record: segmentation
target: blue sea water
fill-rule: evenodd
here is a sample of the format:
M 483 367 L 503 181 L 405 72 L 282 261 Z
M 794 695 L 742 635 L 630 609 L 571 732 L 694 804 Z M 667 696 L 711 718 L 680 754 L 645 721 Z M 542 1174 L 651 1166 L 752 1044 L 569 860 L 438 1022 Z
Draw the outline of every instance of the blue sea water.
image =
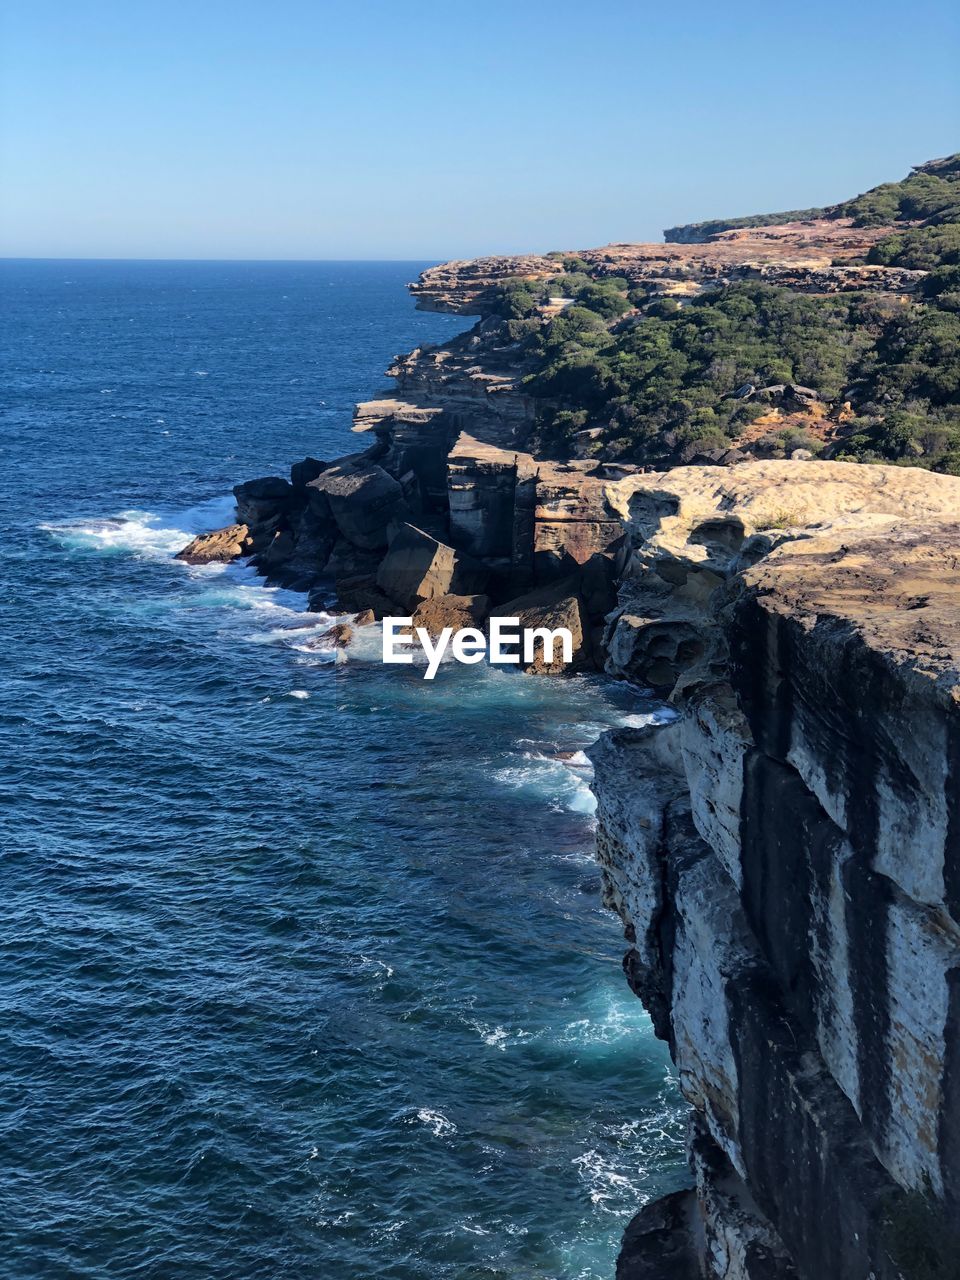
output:
M 333 662 L 300 595 L 266 587 L 244 566 L 189 568 L 171 559 L 192 533 L 227 521 L 233 482 L 285 470 L 299 456 L 349 452 L 352 403 L 376 393 L 392 354 L 457 333 L 463 320 L 415 312 L 403 286 L 425 264 L 2 263 L 4 396 L 0 840 L 0 1272 L 4 1280 L 440 1280 L 610 1280 L 622 1226 L 641 1203 L 682 1181 L 681 1107 L 665 1053 L 620 974 L 621 931 L 599 902 L 585 761 L 576 753 L 605 726 L 652 713 L 632 692 L 589 678 L 547 682 L 484 668 L 445 665 L 431 685 L 410 668 Z

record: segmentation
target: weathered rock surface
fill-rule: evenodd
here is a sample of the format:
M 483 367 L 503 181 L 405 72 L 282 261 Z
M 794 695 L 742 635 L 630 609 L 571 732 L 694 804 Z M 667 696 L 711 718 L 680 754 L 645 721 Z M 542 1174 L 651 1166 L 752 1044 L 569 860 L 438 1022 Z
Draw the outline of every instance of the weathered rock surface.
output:
M 478 314 L 478 303 L 482 305 L 494 288 L 508 278 L 539 278 L 562 271 L 561 262 L 546 256 L 533 255 L 494 256 L 468 260 L 454 260 L 424 271 L 417 282 L 410 285 L 410 291 L 416 300 L 418 309 L 428 311 L 441 311 L 467 315 Z
M 517 618 L 522 629 L 544 629 L 551 632 L 563 627 L 570 632 L 572 647 L 571 662 L 564 662 L 562 646 L 558 643 L 548 650 L 541 641 L 537 642 L 532 662 L 521 662 L 521 669 L 530 674 L 543 675 L 560 674 L 583 669 L 593 664 L 589 620 L 579 589 L 578 580 L 574 577 L 548 584 L 524 595 L 496 607 L 491 612 L 491 616 Z
M 405 507 L 402 488 L 396 479 L 366 455 L 350 455 L 331 465 L 308 484 L 307 488 L 325 496 L 339 532 L 351 545 L 376 552 L 387 545 L 387 531 L 390 523 L 403 517 Z
M 228 562 L 250 553 L 252 549 L 252 542 L 247 524 L 231 524 L 219 530 L 197 536 L 177 554 L 175 558 L 196 565 L 220 562 Z
M 391 598 L 414 609 L 422 601 L 453 594 L 468 595 L 481 592 L 486 583 L 488 575 L 481 565 L 434 538 L 424 531 L 410 524 L 403 524 L 393 538 L 388 551 L 377 570 L 377 584 Z
M 925 273 L 879 266 L 865 266 L 849 260 L 862 258 L 873 244 L 891 233 L 892 227 L 856 228 L 847 218 L 819 218 L 768 226 L 724 231 L 696 243 L 616 243 L 593 249 L 577 250 L 559 257 L 532 255 L 492 257 L 446 263 L 425 270 L 411 288 L 419 309 L 444 311 L 468 315 L 488 315 L 498 285 L 515 277 L 541 281 L 561 271 L 563 256 L 572 256 L 588 264 L 592 274 L 622 277 L 659 292 L 687 294 L 740 279 L 759 278 L 796 289 L 823 292 L 872 289 L 894 292 L 910 291 Z
M 712 659 L 716 637 L 715 592 L 742 570 L 784 542 L 822 538 L 830 530 L 840 546 L 848 531 L 889 531 L 906 521 L 921 523 L 950 521 L 960 512 L 960 488 L 955 478 L 907 468 L 862 466 L 850 463 L 771 461 L 728 467 L 682 467 L 667 472 L 630 475 L 604 486 L 606 503 L 622 517 L 624 563 L 617 612 L 607 623 L 607 671 L 669 693 L 684 673 L 695 673 Z
M 431 636 L 437 637 L 446 626 L 457 630 L 468 628 L 480 629 L 489 614 L 490 604 L 488 597 L 482 594 L 464 595 L 448 594 L 421 601 L 413 614 L 413 626 L 425 628 Z
M 337 623 L 322 635 L 321 640 L 337 649 L 343 649 L 348 647 L 354 638 L 354 628 L 348 623 Z
M 598 802 L 598 848 L 606 899 L 625 921 L 627 975 L 672 1051 L 683 1091 L 697 1115 L 689 1146 L 696 1185 L 690 1223 L 675 1223 L 678 1252 L 694 1246 L 703 1278 L 798 1277 L 802 1280 L 890 1280 L 904 1273 L 893 1229 L 911 1193 L 930 1192 L 947 1241 L 960 1206 L 960 621 L 960 480 L 914 472 L 790 462 L 797 475 L 789 522 L 769 518 L 779 488 L 775 463 L 629 478 L 619 484 L 632 547 L 623 594 L 642 607 L 630 629 L 659 625 L 661 640 L 696 625 L 703 652 L 688 665 L 675 661 L 681 643 L 666 651 L 679 717 L 667 725 L 610 732 L 593 748 Z M 632 676 L 651 668 L 650 644 L 644 658 L 612 648 L 610 662 Z M 704 572 L 718 579 L 711 593 L 702 590 Z

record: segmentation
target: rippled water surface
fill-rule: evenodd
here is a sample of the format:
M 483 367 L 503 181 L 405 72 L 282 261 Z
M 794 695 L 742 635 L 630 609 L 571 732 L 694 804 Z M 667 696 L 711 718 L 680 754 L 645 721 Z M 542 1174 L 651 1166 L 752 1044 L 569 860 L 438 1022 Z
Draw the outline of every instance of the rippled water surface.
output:
M 618 971 L 623 939 L 599 901 L 584 758 L 574 755 L 606 725 L 652 713 L 635 695 L 592 679 L 543 682 L 476 667 L 444 666 L 431 686 L 413 670 L 357 660 L 335 665 L 299 595 L 265 588 L 245 567 L 190 569 L 171 559 L 191 534 L 229 519 L 232 483 L 284 470 L 296 457 L 349 451 L 351 404 L 376 392 L 393 353 L 454 334 L 464 321 L 414 312 L 402 286 L 424 264 L 3 263 L 5 401 L 2 588 L 4 647 L 0 829 L 0 1242 L 4 1280 L 126 1277 L 187 1280 L 610 1279 L 621 1227 L 640 1203 L 682 1178 L 681 1115 L 666 1056 Z

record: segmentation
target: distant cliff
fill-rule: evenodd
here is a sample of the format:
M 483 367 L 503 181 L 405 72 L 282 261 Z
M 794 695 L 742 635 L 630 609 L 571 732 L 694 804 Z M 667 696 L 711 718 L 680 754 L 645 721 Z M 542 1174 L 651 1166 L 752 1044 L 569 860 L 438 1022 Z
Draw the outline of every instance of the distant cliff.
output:
M 422 308 L 476 314 L 496 324 L 531 406 L 532 430 L 526 442 L 539 457 L 585 457 L 651 466 L 807 455 L 871 462 L 901 462 L 960 475 L 960 156 L 921 164 L 902 182 L 888 183 L 828 209 L 797 211 L 674 228 L 665 244 L 611 244 L 602 248 L 447 263 L 424 272 L 412 290 Z M 476 349 L 480 367 L 489 341 Z

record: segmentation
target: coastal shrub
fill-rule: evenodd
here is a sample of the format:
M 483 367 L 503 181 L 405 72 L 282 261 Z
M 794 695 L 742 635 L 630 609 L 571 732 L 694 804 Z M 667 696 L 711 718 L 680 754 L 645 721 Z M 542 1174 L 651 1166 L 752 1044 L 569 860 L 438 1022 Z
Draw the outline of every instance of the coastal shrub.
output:
M 491 311 L 505 319 L 523 319 L 532 315 L 545 298 L 546 292 L 545 282 L 518 277 L 506 280 L 494 289 L 490 304 Z
M 685 307 L 648 311 L 626 330 L 613 335 L 604 324 L 586 321 L 587 308 L 570 308 L 548 326 L 539 350 L 539 368 L 527 381 L 531 394 L 563 400 L 562 408 L 585 408 L 609 421 L 611 435 L 631 441 L 640 460 L 649 461 L 702 436 L 705 428 L 728 435 L 764 409 L 735 398 L 734 391 L 746 382 L 761 386 L 792 381 L 811 386 L 828 398 L 837 396 L 870 337 L 851 326 L 850 299 L 816 298 L 758 283 L 733 285 L 719 294 L 696 299 Z
M 899 221 L 928 221 L 936 224 L 960 221 L 960 155 L 954 155 L 925 170 L 913 173 L 900 182 L 882 184 L 836 207 L 836 213 L 853 218 L 855 225 L 863 227 L 879 226 Z
M 582 272 L 569 271 L 550 278 L 550 293 L 554 296 L 561 296 L 572 298 L 578 306 L 584 307 L 607 319 L 614 319 L 629 309 L 631 305 L 626 296 L 630 282 L 619 278 L 606 278 L 595 280 Z
M 952 222 L 937 226 L 927 226 L 914 228 L 886 237 L 871 248 L 866 257 L 869 263 L 923 270 L 934 270 L 940 267 L 960 264 L 960 223 Z
M 864 224 L 925 221 L 885 237 L 869 252 L 870 261 L 928 272 L 912 298 L 873 292 L 814 295 L 757 282 L 739 282 L 689 298 L 661 297 L 620 277 L 596 277 L 585 259 L 556 254 L 564 270 L 545 281 L 505 281 L 499 294 L 508 339 L 523 346 L 525 392 L 540 401 L 537 433 L 556 457 L 573 451 L 573 436 L 588 422 L 599 429 L 595 447 L 607 456 L 648 465 L 668 465 L 723 446 L 778 402 L 776 390 L 764 396 L 763 388 L 793 383 L 812 388 L 826 404 L 852 403 L 857 416 L 826 449 L 828 455 L 856 461 L 915 465 L 956 473 L 960 456 L 960 155 L 924 167 L 901 182 L 885 184 L 825 213 L 849 215 Z M 797 448 L 824 452 L 821 442 L 806 434 L 773 431 L 763 439 L 762 448 L 785 455 Z M 547 296 L 568 296 L 574 303 L 545 324 L 535 312 Z

